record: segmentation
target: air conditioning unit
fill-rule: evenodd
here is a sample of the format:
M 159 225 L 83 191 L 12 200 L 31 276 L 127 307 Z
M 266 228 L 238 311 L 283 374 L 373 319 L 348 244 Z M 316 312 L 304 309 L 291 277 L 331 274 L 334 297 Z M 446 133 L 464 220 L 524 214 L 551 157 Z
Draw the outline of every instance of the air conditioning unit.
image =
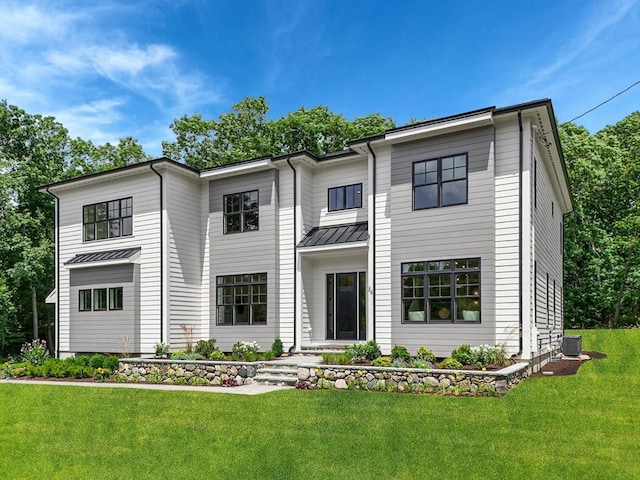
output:
M 564 355 L 569 356 L 580 356 L 582 349 L 582 337 L 579 335 L 571 335 L 563 337 L 563 351 Z

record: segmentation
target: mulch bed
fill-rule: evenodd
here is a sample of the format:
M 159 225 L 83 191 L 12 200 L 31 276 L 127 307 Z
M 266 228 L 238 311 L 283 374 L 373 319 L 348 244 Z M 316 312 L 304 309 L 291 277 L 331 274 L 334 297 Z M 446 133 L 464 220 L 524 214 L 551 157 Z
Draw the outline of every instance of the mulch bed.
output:
M 562 359 L 560 360 L 552 361 L 543 366 L 541 371 L 530 376 L 544 376 L 545 372 L 550 372 L 550 374 L 554 376 L 561 375 L 572 375 L 576 374 L 580 366 L 587 360 Z M 608 358 L 606 354 L 598 352 L 584 351 L 583 354 L 588 356 L 593 360 Z

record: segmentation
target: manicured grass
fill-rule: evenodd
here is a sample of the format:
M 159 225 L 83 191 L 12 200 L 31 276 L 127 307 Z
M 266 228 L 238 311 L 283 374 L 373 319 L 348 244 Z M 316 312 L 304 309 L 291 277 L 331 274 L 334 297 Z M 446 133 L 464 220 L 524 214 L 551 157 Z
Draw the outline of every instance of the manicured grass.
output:
M 584 349 L 607 353 L 608 359 L 587 361 L 575 376 L 530 378 L 502 398 L 464 398 L 343 391 L 284 391 L 252 397 L 206 393 L 26 385 L 15 382 L 0 382 L 0 478 L 31 479 L 219 478 L 224 479 L 416 479 L 425 478 L 506 479 L 640 478 L 638 457 L 640 405 L 640 330 L 581 331 Z

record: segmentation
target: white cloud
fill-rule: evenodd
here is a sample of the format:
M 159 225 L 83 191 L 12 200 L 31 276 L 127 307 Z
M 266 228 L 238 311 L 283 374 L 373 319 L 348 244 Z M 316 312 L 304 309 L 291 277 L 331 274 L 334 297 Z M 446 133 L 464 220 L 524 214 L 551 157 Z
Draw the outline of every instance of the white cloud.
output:
M 170 44 L 131 37 L 140 32 L 123 30 L 120 26 L 145 13 L 145 5 L 102 2 L 98 4 L 46 2 L 3 1 L 0 5 L 0 90 L 0 97 L 32 113 L 52 114 L 74 135 L 99 143 L 117 141 L 120 137 L 133 135 L 144 112 L 147 118 L 149 108 L 154 118 L 168 125 L 174 117 L 203 104 L 219 103 L 223 98 L 224 84 L 218 80 L 185 66 L 179 51 Z M 143 132 L 152 138 L 157 135 L 147 129 Z

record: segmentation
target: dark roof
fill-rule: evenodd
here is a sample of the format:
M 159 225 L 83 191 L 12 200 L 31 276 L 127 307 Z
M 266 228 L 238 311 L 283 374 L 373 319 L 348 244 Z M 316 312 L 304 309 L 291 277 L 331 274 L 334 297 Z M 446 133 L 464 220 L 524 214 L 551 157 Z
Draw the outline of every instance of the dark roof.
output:
M 125 259 L 129 258 L 140 251 L 140 246 L 136 248 L 126 249 L 97 252 L 78 254 L 74 257 L 65 263 L 65 265 L 74 264 L 102 261 Z
M 305 247 L 329 245 L 346 243 L 364 241 L 368 240 L 368 229 L 367 222 L 339 225 L 324 227 L 315 227 L 299 242 L 298 247 Z

